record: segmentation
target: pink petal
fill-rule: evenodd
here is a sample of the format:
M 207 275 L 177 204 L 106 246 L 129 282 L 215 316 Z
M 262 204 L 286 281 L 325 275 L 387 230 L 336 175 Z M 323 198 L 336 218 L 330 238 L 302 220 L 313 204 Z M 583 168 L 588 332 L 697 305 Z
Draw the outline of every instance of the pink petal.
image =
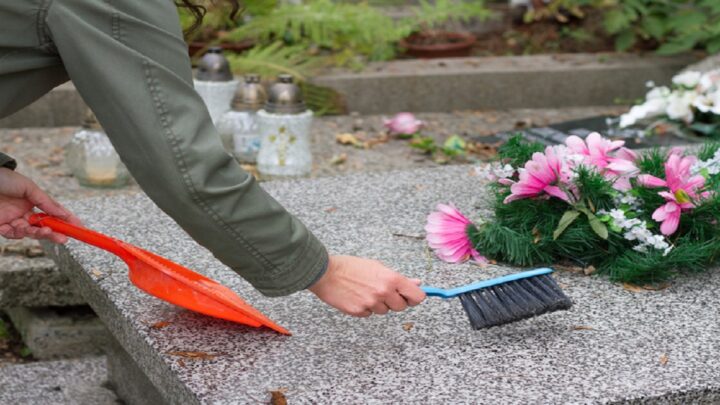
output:
M 645 174 L 643 175 L 639 175 L 637 178 L 639 184 L 646 187 L 660 187 L 668 185 L 666 181 L 651 175 Z
M 622 147 L 615 154 L 616 157 L 624 160 L 628 160 L 632 162 L 636 161 L 638 157 L 637 153 L 627 148 Z
M 587 155 L 589 152 L 586 145 L 584 140 L 578 136 L 572 135 L 567 138 L 565 142 L 569 149 L 576 153 L 583 154 Z
M 671 214 L 667 216 L 667 218 L 663 222 L 660 229 L 663 235 L 670 235 L 674 233 L 677 229 L 679 225 L 680 217 L 680 210 Z
M 570 202 L 570 200 L 566 193 L 558 187 L 556 186 L 545 186 L 544 191 L 550 195 L 561 199 L 567 202 Z

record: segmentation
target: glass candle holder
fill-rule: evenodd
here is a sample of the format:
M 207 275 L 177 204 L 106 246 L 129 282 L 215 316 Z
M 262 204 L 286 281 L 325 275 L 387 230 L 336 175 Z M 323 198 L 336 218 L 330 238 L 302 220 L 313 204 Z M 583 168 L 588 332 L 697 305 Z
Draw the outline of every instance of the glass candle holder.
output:
M 217 127 L 223 140 L 223 143 L 228 151 L 235 156 L 238 161 L 245 163 L 255 163 L 260 148 L 261 140 L 257 122 L 257 113 L 252 111 L 240 111 L 230 110 L 223 115 L 219 122 Z
M 84 128 L 74 134 L 73 138 L 66 148 L 66 163 L 80 184 L 87 187 L 108 188 L 117 188 L 125 186 L 130 178 L 130 174 L 113 147 L 109 139 L 105 133 L 97 130 Z
M 310 131 L 313 113 L 309 110 L 299 114 L 281 114 L 269 113 L 263 110 L 257 112 L 259 130 L 261 137 L 261 144 L 257 159 L 257 167 L 261 175 L 277 177 L 293 177 L 310 175 L 312 167 L 312 155 L 310 145 Z
M 214 124 L 217 125 L 223 114 L 229 110 L 238 84 L 238 80 L 222 81 L 205 81 L 195 80 L 194 85 L 195 89 L 206 104 L 209 113 Z

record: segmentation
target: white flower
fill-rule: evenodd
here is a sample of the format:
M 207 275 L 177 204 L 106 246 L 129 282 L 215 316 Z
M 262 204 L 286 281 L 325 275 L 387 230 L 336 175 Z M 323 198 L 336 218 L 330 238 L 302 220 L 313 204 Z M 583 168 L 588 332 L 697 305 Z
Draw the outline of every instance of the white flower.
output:
M 645 86 L 649 88 L 651 88 L 655 87 L 655 82 L 651 80 L 647 81 L 646 80 Z
M 506 164 L 503 166 L 498 166 L 494 173 L 497 177 L 502 178 L 508 178 L 512 176 L 515 172 L 515 170 L 510 164 Z
M 668 87 L 664 86 L 659 86 L 661 87 L 656 87 L 650 90 L 646 95 L 646 100 L 655 99 L 666 99 L 671 93 L 671 91 Z
M 639 121 L 646 118 L 651 118 L 665 114 L 668 106 L 669 96 L 671 95 L 671 91 L 666 87 L 656 87 L 649 91 L 646 96 L 646 101 L 642 104 L 637 105 L 632 107 L 628 113 L 621 115 L 619 125 L 622 129 L 635 124 Z
M 720 69 L 717 69 L 704 73 L 699 82 L 698 89 L 701 92 L 706 92 L 716 90 L 720 85 Z
M 687 123 L 692 122 L 694 117 L 692 106 L 694 100 L 697 96 L 697 93 L 690 91 L 684 92 L 676 92 L 672 93 L 668 100 L 668 104 L 665 112 L 671 120 L 681 120 Z
M 702 74 L 701 72 L 693 71 L 687 71 L 677 75 L 673 77 L 672 81 L 675 85 L 682 86 L 688 88 L 692 88 L 698 85 L 701 78 Z
M 484 179 L 494 181 L 507 178 L 512 177 L 516 170 L 512 166 L 508 164 L 495 163 L 493 164 L 488 164 L 484 166 L 475 168 L 475 174 Z

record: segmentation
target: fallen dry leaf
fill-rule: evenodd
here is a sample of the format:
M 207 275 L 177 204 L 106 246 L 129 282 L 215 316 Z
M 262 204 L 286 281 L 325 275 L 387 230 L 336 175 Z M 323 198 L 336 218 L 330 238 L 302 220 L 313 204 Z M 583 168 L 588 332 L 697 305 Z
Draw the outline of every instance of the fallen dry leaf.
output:
M 179 366 L 184 368 L 185 366 L 186 368 L 186 365 L 183 359 L 178 359 L 177 363 L 178 363 Z
M 623 287 L 625 290 L 637 293 L 643 292 L 648 291 L 646 290 L 640 286 L 628 283 L 622 283 Z
M 647 284 L 642 286 L 645 290 L 656 291 L 665 290 L 663 289 L 669 288 L 671 284 L 668 282 L 664 282 L 666 283 L 654 284 Z
M 594 274 L 597 270 L 593 265 L 589 266 L 584 269 L 583 268 L 583 273 L 588 276 Z
M 103 275 L 103 273 L 96 269 L 92 269 L 91 272 L 94 276 L 99 277 Z
M 409 331 L 414 327 L 414 323 L 412 322 L 406 322 L 408 323 L 403 323 L 402 327 L 405 331 Z
M 271 405 L 287 405 L 287 399 L 285 395 L 286 390 L 284 389 L 278 389 L 280 390 L 270 391 L 271 396 L 271 400 L 270 401 Z
M 179 356 L 184 358 L 196 360 L 211 360 L 218 356 L 204 352 L 188 351 L 173 351 L 171 352 L 167 352 L 167 354 L 175 356 Z
M 327 213 L 331 213 L 337 211 L 337 208 L 335 207 L 330 207 L 323 210 Z
M 170 325 L 172 323 L 165 321 L 160 321 L 155 323 L 150 326 L 153 329 L 161 329 L 166 327 Z
M 360 146 L 361 148 L 364 144 L 354 135 L 350 133 L 343 133 L 341 134 L 337 134 L 336 137 L 336 141 L 341 144 L 344 145 Z
M 623 283 L 623 288 L 629 291 L 636 292 L 658 291 L 663 290 L 669 287 L 671 283 L 652 284 L 648 284 L 640 286 L 628 283 Z
M 668 354 L 663 353 L 660 357 L 659 361 L 661 365 L 665 366 L 668 363 L 669 359 L 667 355 Z
M 339 165 L 344 163 L 347 161 L 348 157 L 346 153 L 342 153 L 338 155 L 334 155 L 330 160 L 331 165 Z
M 573 326 L 572 329 L 575 330 L 594 330 L 594 328 L 590 326 L 587 326 L 580 325 L 576 326 Z
M 257 169 L 257 165 L 247 164 L 241 164 L 241 168 L 247 172 L 251 174 L 257 179 L 259 179 L 260 175 Z

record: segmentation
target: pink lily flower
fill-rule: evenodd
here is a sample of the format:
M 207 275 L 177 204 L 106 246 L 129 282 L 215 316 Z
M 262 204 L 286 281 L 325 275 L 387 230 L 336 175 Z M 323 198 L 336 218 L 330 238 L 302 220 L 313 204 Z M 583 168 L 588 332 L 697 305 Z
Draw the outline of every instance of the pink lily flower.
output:
M 405 135 L 412 135 L 418 132 L 425 124 L 423 121 L 417 119 L 412 113 L 407 112 L 403 112 L 395 115 L 392 119 L 384 120 L 384 125 L 392 134 Z
M 613 181 L 613 188 L 624 192 L 632 188 L 628 178 L 639 170 L 634 163 L 637 158 L 637 154 L 629 149 L 623 147 L 625 142 L 623 141 L 613 141 L 603 138 L 599 133 L 595 132 L 588 135 L 585 140 L 577 136 L 571 136 L 567 138 L 566 144 L 571 151 L 575 153 L 583 156 L 583 163 L 597 167 L 606 179 Z
M 451 263 L 457 263 L 467 261 L 471 256 L 477 263 L 486 263 L 487 259 L 478 252 L 474 247 L 468 235 L 468 228 L 472 226 L 472 222 L 462 214 L 453 205 L 437 204 L 437 211 L 432 213 L 428 216 L 427 223 L 425 227 L 427 234 L 426 238 L 430 247 L 434 250 L 437 256 L 442 260 Z
M 692 176 L 690 171 L 692 166 L 696 161 L 696 157 L 692 156 L 685 157 L 673 152 L 665 163 L 665 180 L 647 174 L 638 176 L 638 183 L 646 187 L 667 187 L 669 191 L 658 192 L 667 202 L 654 211 L 652 217 L 656 221 L 661 222 L 661 234 L 670 235 L 677 231 L 682 211 L 690 211 L 695 206 L 693 202 L 701 197 L 706 197 L 707 193 L 698 192 L 704 186 L 705 178 L 701 175 Z
M 557 185 L 569 185 L 571 171 L 566 158 L 567 153 L 565 147 L 552 147 L 548 146 L 544 153 L 537 152 L 533 154 L 532 159 L 525 164 L 524 168 L 519 169 L 519 180 L 510 185 L 511 194 L 505 198 L 504 203 L 506 204 L 516 200 L 538 196 L 544 193 L 571 203 L 571 197 L 562 189 Z

